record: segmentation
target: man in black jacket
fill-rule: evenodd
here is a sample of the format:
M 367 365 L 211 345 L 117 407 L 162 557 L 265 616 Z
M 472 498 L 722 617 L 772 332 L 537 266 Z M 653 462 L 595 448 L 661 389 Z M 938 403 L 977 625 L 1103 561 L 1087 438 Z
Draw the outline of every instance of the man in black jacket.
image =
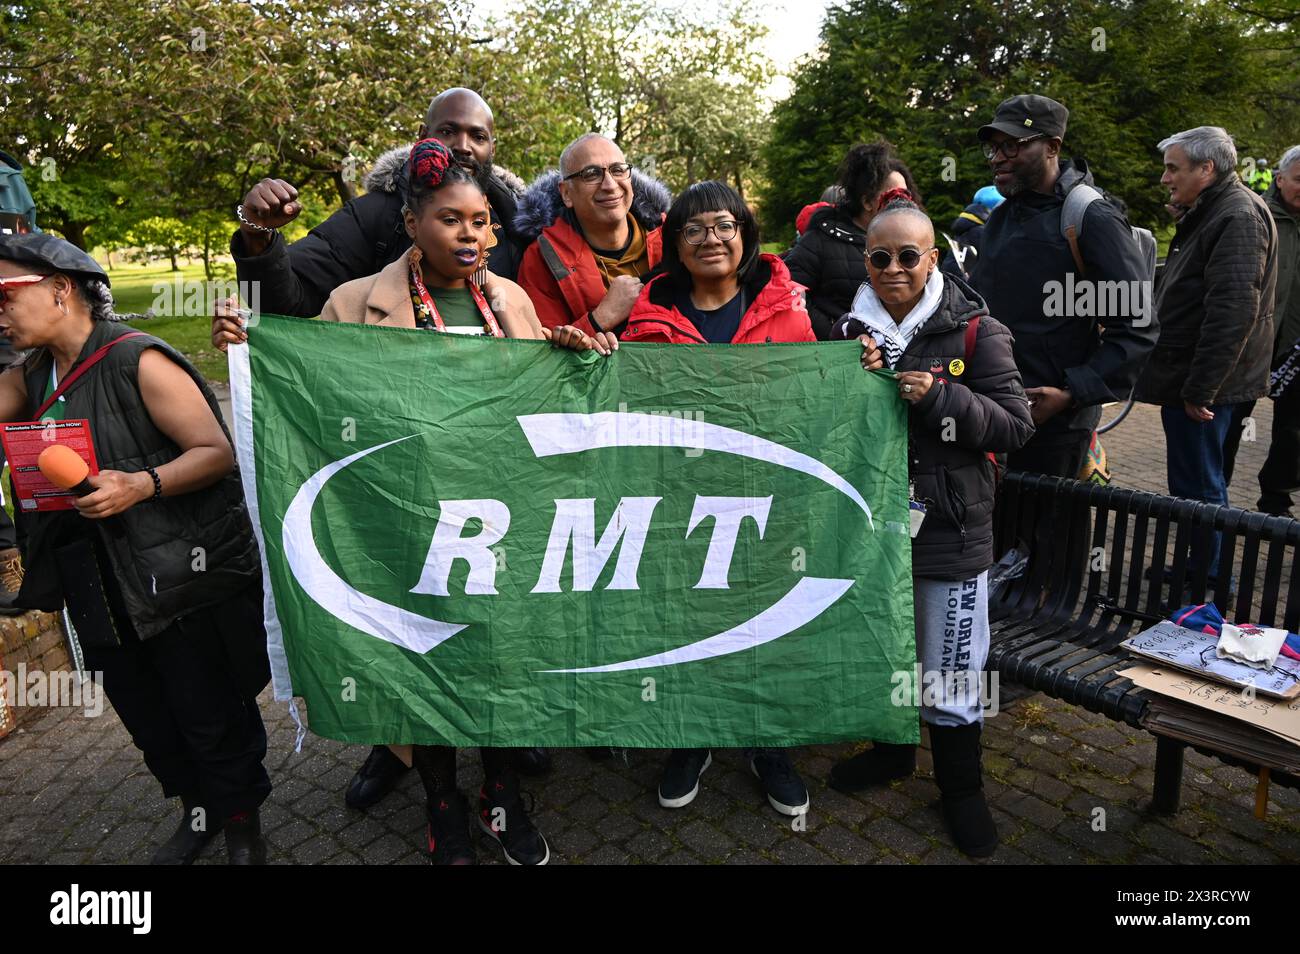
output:
M 396 181 L 410 147 L 401 147 L 382 155 L 365 181 L 368 192 L 344 205 L 302 239 L 288 246 L 277 230 L 292 221 L 301 211 L 297 190 L 282 179 L 263 179 L 250 190 L 239 207 L 240 227 L 232 238 L 231 249 L 240 282 L 259 282 L 260 306 L 264 312 L 309 317 L 317 316 L 331 292 L 345 282 L 377 273 L 409 249 L 411 241 L 403 225 L 401 196 Z M 489 253 L 488 270 L 514 281 L 522 254 L 522 243 L 515 238 L 513 227 L 517 200 L 526 188 L 521 180 L 492 163 L 495 148 L 494 123 L 491 111 L 477 92 L 457 87 L 434 96 L 416 139 L 435 138 L 447 145 L 459 162 L 475 174 L 488 197 L 499 243 Z
M 1030 94 L 1011 97 L 998 105 L 993 122 L 978 130 L 998 191 L 1007 199 L 993 211 L 984 227 L 971 281 L 996 316 L 1014 334 L 1014 356 L 1023 378 L 1037 432 L 1025 447 L 1008 458 L 1009 469 L 1077 478 L 1103 403 L 1124 400 L 1155 342 L 1156 330 L 1150 310 L 1148 279 L 1138 246 L 1122 213 L 1108 200 L 1088 204 L 1078 238 L 1083 274 L 1062 231 L 1062 210 L 1071 188 L 1093 182 L 1086 163 L 1078 158 L 1062 165 L 1059 157 L 1069 112 L 1063 105 L 1046 97 Z M 1125 296 L 1101 292 L 1123 288 Z
M 237 213 L 242 223 L 230 242 L 239 282 L 257 282 L 262 312 L 307 317 L 317 316 L 331 292 L 340 284 L 378 272 L 409 250 L 412 241 L 405 231 L 399 182 L 410 147 L 399 147 L 382 155 L 365 181 L 367 193 L 345 204 L 302 239 L 289 246 L 277 230 L 302 212 L 295 187 L 280 179 L 263 179 L 247 194 Z M 477 177 L 489 200 L 492 222 L 499 240 L 489 253 L 488 270 L 514 281 L 524 246 L 513 227 L 517 202 L 525 190 L 524 182 L 491 162 L 495 152 L 494 119 L 486 102 L 472 90 L 453 87 L 433 97 L 416 139 L 434 138 L 444 143 L 459 162 Z M 375 746 L 347 789 L 345 800 L 353 808 L 368 808 L 385 796 L 407 768 L 386 746 Z M 549 771 L 552 762 L 544 749 L 519 749 L 517 769 L 530 775 Z M 224 319 L 214 318 L 212 343 L 223 350 L 230 341 L 242 340 L 242 334 L 224 328 Z
M 1233 141 L 1221 127 L 1200 127 L 1181 132 L 1161 142 L 1165 172 L 1160 181 L 1169 188 L 1171 204 L 1183 209 L 1168 254 L 1156 300 L 1162 323 L 1153 358 L 1137 385 L 1136 399 L 1160 406 L 1166 439 L 1169 492 L 1174 496 L 1226 506 L 1233 459 L 1244 422 L 1257 399 L 1266 395 L 1273 341 L 1273 316 L 1278 252 L 1277 232 L 1265 202 L 1241 182 L 1236 173 L 1237 156 Z M 1217 573 L 1218 545 L 1208 556 L 1208 573 Z M 1193 550 L 1192 563 L 1204 566 L 1205 555 Z

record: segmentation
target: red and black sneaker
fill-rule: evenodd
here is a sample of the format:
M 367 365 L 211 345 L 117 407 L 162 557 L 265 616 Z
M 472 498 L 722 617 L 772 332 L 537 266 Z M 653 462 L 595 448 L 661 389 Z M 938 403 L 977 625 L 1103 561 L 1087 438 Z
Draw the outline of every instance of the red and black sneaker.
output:
M 426 802 L 426 812 L 428 820 L 427 843 L 430 865 L 473 865 L 477 863 L 469 832 L 467 799 L 458 792 L 441 795 Z
M 496 779 L 486 780 L 480 793 L 479 806 L 479 824 L 483 831 L 500 845 L 508 863 L 512 865 L 546 865 L 549 860 L 549 847 L 544 837 L 535 828 L 524 809 L 517 775 L 511 772 Z

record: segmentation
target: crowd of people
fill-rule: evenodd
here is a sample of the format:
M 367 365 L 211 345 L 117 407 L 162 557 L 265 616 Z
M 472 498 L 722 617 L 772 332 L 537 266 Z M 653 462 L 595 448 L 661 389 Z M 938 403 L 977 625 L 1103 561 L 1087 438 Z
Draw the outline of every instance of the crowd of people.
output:
M 697 182 L 677 194 L 631 164 L 615 142 L 594 132 L 577 138 L 531 186 L 496 165 L 493 112 L 476 92 L 454 88 L 434 96 L 414 143 L 385 153 L 366 180 L 367 190 L 291 245 L 278 231 L 303 211 L 296 188 L 280 178 L 259 181 L 240 203 L 231 249 L 240 282 L 258 282 L 264 312 L 450 333 L 549 340 L 553 346 L 613 355 L 624 342 L 745 344 L 858 340 L 863 369 L 891 368 L 910 420 L 908 462 L 917 657 L 926 672 L 981 674 L 989 655 L 988 588 L 998 473 L 1004 468 L 1077 478 L 1105 404 L 1135 396 L 1162 408 L 1171 494 L 1225 505 L 1241 425 L 1300 342 L 1300 146 L 1287 150 L 1263 199 L 1240 182 L 1233 140 L 1219 127 L 1190 128 L 1159 143 L 1176 228 L 1159 283 L 1118 198 L 1097 188 L 1085 160 L 1063 158 L 1069 111 L 1044 95 L 1013 95 L 974 129 L 994 179 L 960 216 L 942 249 L 912 171 L 888 142 L 855 145 L 843 159 L 835 185 L 800 217 L 798 241 L 781 256 L 763 252 L 754 212 L 723 182 Z M 265 861 L 257 808 L 267 796 L 266 738 L 255 699 L 268 680 L 261 615 L 262 575 L 229 437 L 209 388 L 184 357 L 158 339 L 112 322 L 108 277 L 90 256 L 49 235 L 0 235 L 0 334 L 27 357 L 0 376 L 0 420 L 89 419 L 102 469 L 73 511 L 21 514 L 27 572 L 15 605 L 70 611 L 92 668 L 167 796 L 181 798 L 182 820 L 154 861 L 187 864 L 223 829 L 232 864 Z M 473 864 L 472 817 L 513 864 L 546 864 L 551 849 L 524 809 L 519 777 L 553 771 L 544 749 L 481 749 L 484 779 L 474 811 L 458 788 L 454 747 L 374 746 L 343 795 L 353 809 L 371 808 L 413 767 L 426 791 L 428 856 L 434 864 Z M 929 735 L 945 823 L 957 848 L 974 857 L 992 855 L 999 838 L 982 789 L 980 700 L 960 690 L 918 711 Z M 1274 386 L 1274 431 L 1258 507 L 1288 516 L 1300 477 L 1300 385 Z M 834 766 L 827 783 L 849 793 L 907 777 L 916 770 L 916 746 L 878 742 Z M 745 752 L 771 807 L 789 817 L 809 811 L 810 791 L 783 749 Z M 668 753 L 656 795 L 664 809 L 685 809 L 697 795 L 713 753 L 688 748 Z M 219 349 L 248 339 L 238 301 L 216 306 L 211 339 Z M 944 626 L 947 605 L 959 597 L 977 606 L 970 634 Z M 183 556 L 199 537 L 209 542 L 202 574 Z M 1063 308 L 1047 302 L 1067 288 Z

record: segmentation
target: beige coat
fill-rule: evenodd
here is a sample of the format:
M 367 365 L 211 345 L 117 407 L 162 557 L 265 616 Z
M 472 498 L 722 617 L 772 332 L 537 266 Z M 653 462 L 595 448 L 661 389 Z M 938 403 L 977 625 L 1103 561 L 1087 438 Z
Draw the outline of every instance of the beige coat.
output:
M 320 320 L 415 329 L 415 313 L 410 295 L 408 257 L 403 255 L 378 273 L 348 282 L 336 288 L 327 301 L 321 314 Z M 530 299 L 516 283 L 490 273 L 481 289 L 507 338 L 544 339 L 542 328 Z M 389 747 L 409 768 L 412 764 L 412 747 L 408 745 L 390 745 Z
M 335 289 L 327 301 L 321 314 L 321 320 L 415 329 L 415 314 L 410 295 L 408 258 L 404 254 L 378 273 L 348 282 Z M 481 289 L 507 338 L 543 339 L 542 328 L 530 299 L 516 283 L 490 273 Z

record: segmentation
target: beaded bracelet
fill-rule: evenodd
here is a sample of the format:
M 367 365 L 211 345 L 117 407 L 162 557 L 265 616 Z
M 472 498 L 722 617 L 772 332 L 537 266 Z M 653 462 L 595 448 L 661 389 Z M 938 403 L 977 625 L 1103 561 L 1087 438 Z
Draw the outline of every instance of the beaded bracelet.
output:
M 162 494 L 162 484 L 159 476 L 153 467 L 147 466 L 145 469 L 152 479 L 154 487 L 154 493 L 150 499 L 155 501 L 161 498 Z

